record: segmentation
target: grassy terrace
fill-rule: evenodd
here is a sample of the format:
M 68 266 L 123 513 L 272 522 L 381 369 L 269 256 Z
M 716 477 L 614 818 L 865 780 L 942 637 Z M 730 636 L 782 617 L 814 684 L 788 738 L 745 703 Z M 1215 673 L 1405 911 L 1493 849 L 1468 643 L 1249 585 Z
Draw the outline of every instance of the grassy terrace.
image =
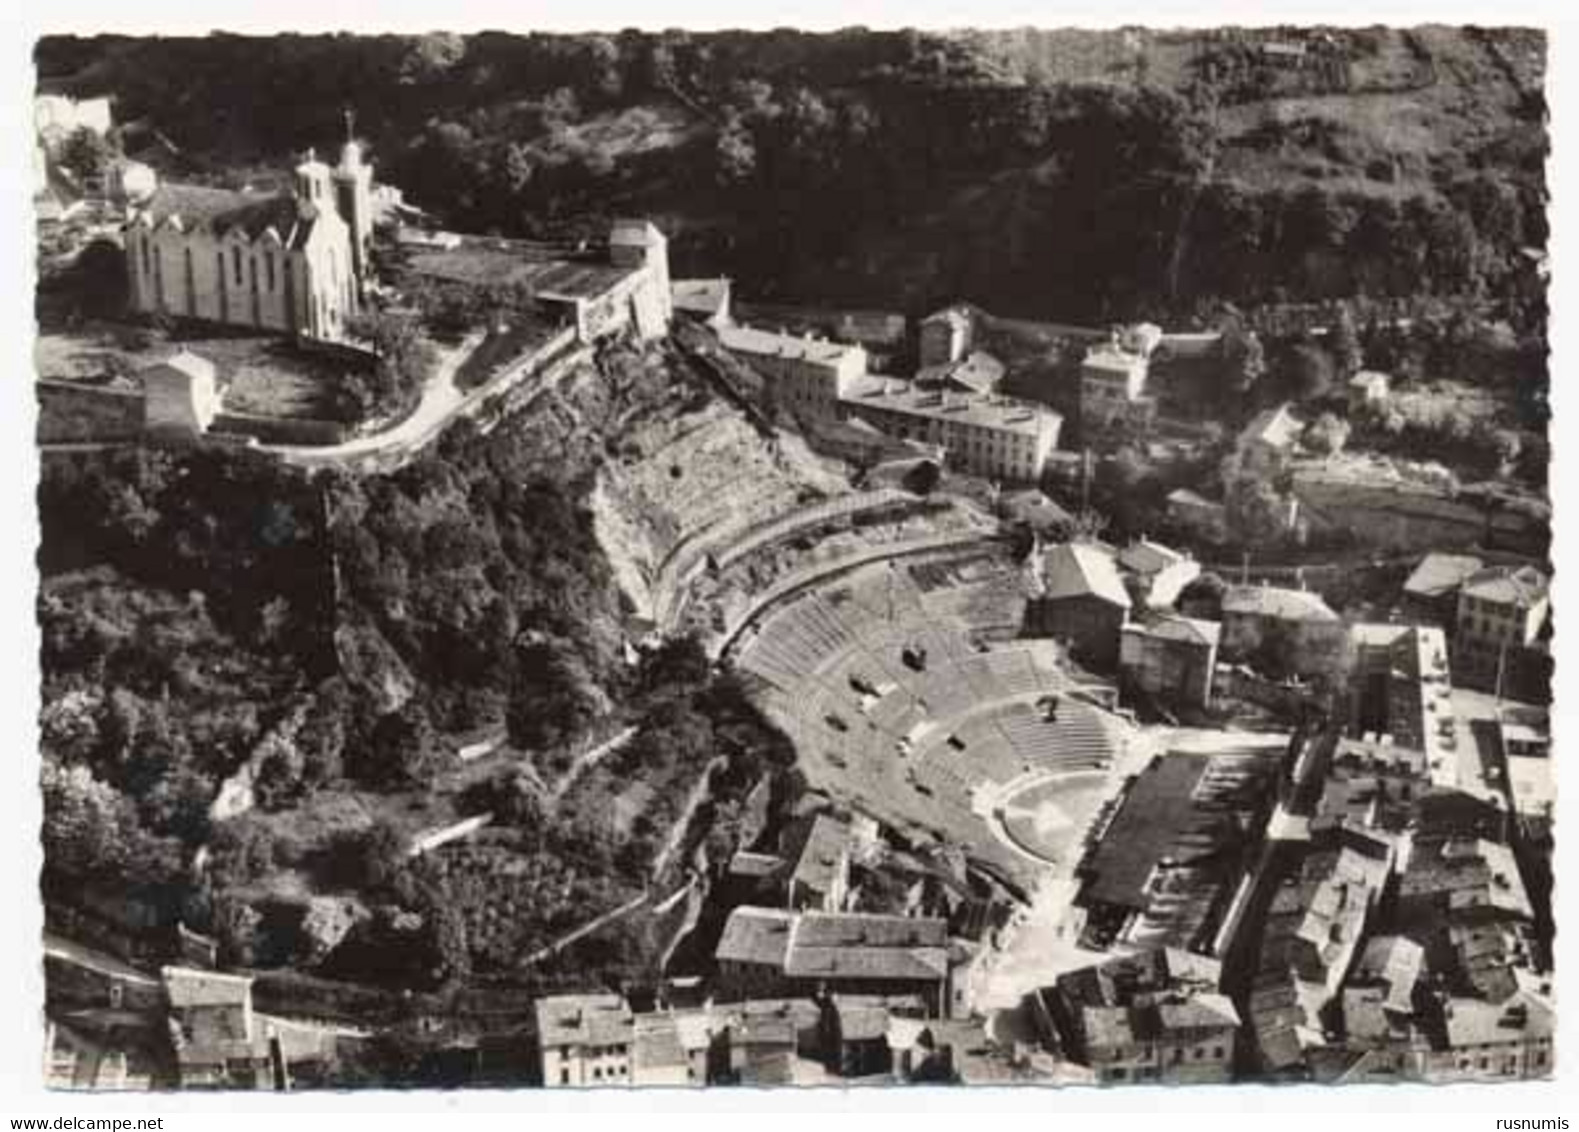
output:
M 230 334 L 210 329 L 175 334 L 167 342 L 142 328 L 99 321 L 69 329 L 41 330 L 34 349 L 37 374 L 45 379 L 99 383 L 119 378 L 135 382 L 138 372 L 185 348 L 215 363 L 224 396 L 224 409 L 228 412 L 283 418 L 354 421 L 354 412 L 336 393 L 345 364 L 303 352 L 279 337 Z
M 532 319 L 518 322 L 502 333 L 488 335 L 456 371 L 455 380 L 457 386 L 463 390 L 470 390 L 481 386 L 521 358 L 537 350 L 559 331 L 559 327 L 547 321 Z

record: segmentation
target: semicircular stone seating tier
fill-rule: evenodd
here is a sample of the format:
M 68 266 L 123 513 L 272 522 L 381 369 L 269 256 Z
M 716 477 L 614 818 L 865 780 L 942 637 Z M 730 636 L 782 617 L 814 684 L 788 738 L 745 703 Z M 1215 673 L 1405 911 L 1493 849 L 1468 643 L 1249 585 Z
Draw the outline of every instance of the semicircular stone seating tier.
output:
M 802 596 L 773 612 L 736 654 L 736 666 L 759 682 L 765 706 L 813 765 L 822 765 L 844 791 L 921 824 L 979 843 L 984 833 L 984 802 L 999 806 L 1004 788 L 1020 782 L 1045 784 L 1060 777 L 1101 773 L 1112 763 L 1117 744 L 1112 723 L 1102 711 L 1062 694 L 1070 685 L 1045 645 L 1012 641 L 983 652 L 968 623 L 936 619 L 933 593 L 924 595 L 899 571 L 878 570 Z M 944 593 L 950 608 L 968 608 L 959 593 Z M 1057 695 L 1057 706 L 1050 712 L 1045 701 Z

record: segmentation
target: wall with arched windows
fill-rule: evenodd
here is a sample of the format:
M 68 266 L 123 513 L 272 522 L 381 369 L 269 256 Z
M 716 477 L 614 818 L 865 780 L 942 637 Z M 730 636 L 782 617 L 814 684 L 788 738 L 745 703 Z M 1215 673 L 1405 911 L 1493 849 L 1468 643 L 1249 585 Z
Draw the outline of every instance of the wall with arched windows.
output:
M 135 224 L 126 234 L 126 261 L 131 309 L 280 332 L 303 332 L 323 336 L 325 324 L 340 327 L 355 305 L 355 284 L 342 267 L 338 275 L 326 261 L 317 272 L 308 272 L 306 260 L 312 254 L 322 260 L 325 253 L 287 250 L 272 230 L 253 240 L 235 231 L 219 238 L 206 231 L 186 232 L 170 224 L 154 229 Z M 322 319 L 308 319 L 308 305 L 292 302 L 293 282 L 297 295 L 312 295 L 314 286 L 333 290 L 322 298 Z M 326 228 L 320 239 L 324 248 L 332 248 L 337 229 L 343 234 L 345 226 L 321 218 L 314 226 Z M 336 263 L 344 264 L 347 252 L 336 255 Z M 293 260 L 300 263 L 293 281 Z

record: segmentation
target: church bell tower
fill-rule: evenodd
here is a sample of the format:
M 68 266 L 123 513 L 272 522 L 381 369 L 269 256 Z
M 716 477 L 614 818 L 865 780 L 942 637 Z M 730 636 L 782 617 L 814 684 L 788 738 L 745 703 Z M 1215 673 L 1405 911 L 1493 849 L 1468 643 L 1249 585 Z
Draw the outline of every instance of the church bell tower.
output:
M 373 167 L 363 161 L 361 145 L 354 138 L 354 115 L 348 108 L 345 113 L 346 135 L 339 162 L 332 173 L 337 210 L 350 231 L 353 272 L 359 281 L 365 281 L 369 272 L 373 221 L 371 192 Z

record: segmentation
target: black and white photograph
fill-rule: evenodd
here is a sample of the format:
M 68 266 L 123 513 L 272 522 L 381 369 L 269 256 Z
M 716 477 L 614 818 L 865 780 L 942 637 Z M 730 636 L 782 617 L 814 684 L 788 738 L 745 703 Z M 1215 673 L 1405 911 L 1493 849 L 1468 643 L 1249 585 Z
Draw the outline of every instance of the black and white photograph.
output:
M 826 29 L 623 26 L 385 32 L 372 5 L 353 31 L 50 33 L 32 40 L 29 317 L 37 478 L 24 602 L 39 645 L 18 663 L 37 688 L 20 812 L 42 814 L 20 889 L 43 932 L 12 964 L 41 968 L 41 1048 L 12 1051 L 56 1101 L 76 1092 L 333 1094 L 409 1091 L 1039 1086 L 1143 1094 L 1145 1085 L 1415 1086 L 1546 1081 L 1556 1070 L 1553 421 L 1549 408 L 1548 31 L 1534 23 L 1389 22 L 1066 25 L 1053 5 L 1036 27 L 860 26 Z

